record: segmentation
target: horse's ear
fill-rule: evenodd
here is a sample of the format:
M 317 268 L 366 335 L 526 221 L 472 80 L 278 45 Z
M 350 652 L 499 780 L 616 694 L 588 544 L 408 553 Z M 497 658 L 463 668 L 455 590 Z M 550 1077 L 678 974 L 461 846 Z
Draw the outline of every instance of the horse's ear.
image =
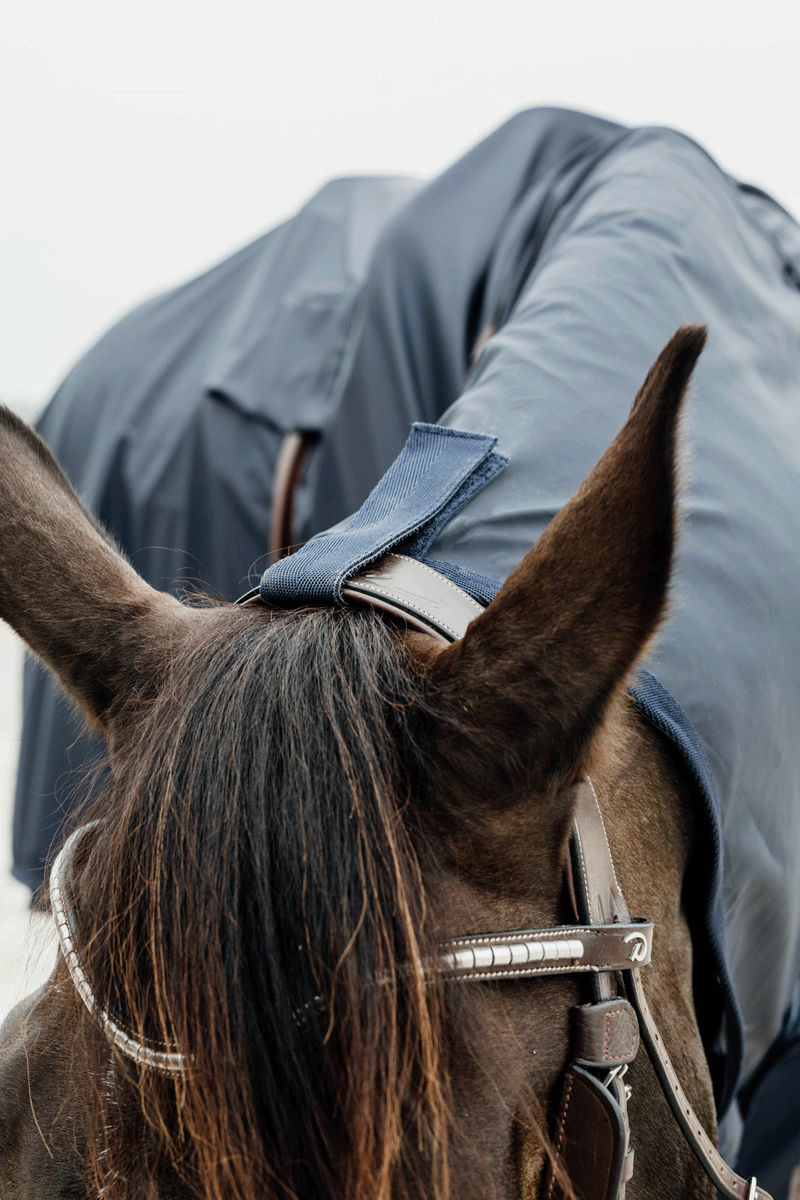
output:
M 448 740 L 446 751 L 451 767 L 470 775 L 489 758 L 506 773 L 513 768 L 542 783 L 557 771 L 578 769 L 613 691 L 620 686 L 651 638 L 665 612 L 676 527 L 676 439 L 681 402 L 706 336 L 702 326 L 680 328 L 659 356 L 637 396 L 627 423 L 580 488 L 554 519 L 484 613 L 473 621 L 463 639 L 439 653 L 429 665 L 435 693 L 468 736 Z
M 54 673 L 95 725 L 106 731 L 115 711 L 150 691 L 151 681 L 169 656 L 170 643 L 195 615 L 171 597 L 151 589 L 128 563 L 108 535 L 81 504 L 56 461 L 39 437 L 11 412 L 0 405 L 0 617 L 7 621 Z

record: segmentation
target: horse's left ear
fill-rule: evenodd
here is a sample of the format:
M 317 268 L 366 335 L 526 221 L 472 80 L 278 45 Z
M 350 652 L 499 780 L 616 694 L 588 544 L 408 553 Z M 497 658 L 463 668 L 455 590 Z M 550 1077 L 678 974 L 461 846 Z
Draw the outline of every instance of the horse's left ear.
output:
M 501 771 L 543 783 L 556 772 L 578 769 L 609 700 L 644 651 L 665 612 L 675 535 L 677 425 L 682 400 L 707 334 L 701 326 L 680 328 L 659 356 L 637 396 L 627 423 L 580 488 L 554 519 L 484 613 L 471 623 L 463 639 L 438 653 L 428 666 L 435 694 L 463 731 L 474 729 L 474 743 L 482 760 L 493 757 Z M 470 735 L 446 747 L 451 767 L 472 774 L 477 762 L 470 762 Z
M 108 733 L 116 715 L 143 701 L 175 651 L 176 640 L 202 615 L 150 587 L 121 554 L 111 538 L 82 505 L 58 464 L 40 438 L 11 412 L 0 405 L 0 617 L 7 621 L 54 673 L 93 723 Z

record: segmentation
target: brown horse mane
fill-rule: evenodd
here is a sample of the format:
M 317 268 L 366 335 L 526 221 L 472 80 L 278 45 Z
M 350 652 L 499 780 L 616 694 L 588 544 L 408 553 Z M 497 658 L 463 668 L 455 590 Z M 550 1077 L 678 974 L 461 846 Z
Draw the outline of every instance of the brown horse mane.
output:
M 143 714 L 114 741 L 111 779 L 93 808 L 101 830 L 79 862 L 81 954 L 99 999 L 139 1037 L 181 1048 L 188 1062 L 185 1076 L 169 1080 L 116 1058 L 114 1104 L 121 1090 L 146 1117 L 146 1156 L 154 1179 L 177 1176 L 187 1194 L 211 1198 L 291 1196 L 386 1200 L 400 1188 L 407 1197 L 449 1196 L 449 1153 L 455 1133 L 447 1082 L 447 1029 L 458 1026 L 461 1055 L 477 1031 L 479 1003 L 409 967 L 434 957 L 437 923 L 425 886 L 432 867 L 426 823 L 442 817 L 445 799 L 430 779 L 429 715 L 422 673 L 381 619 L 369 611 L 314 610 L 282 614 L 217 606 L 181 650 Z M 82 1012 L 90 1079 L 84 1114 L 89 1180 L 105 1197 L 124 1196 L 132 1146 L 113 1136 L 114 1114 L 109 1112 L 109 1048 Z M 460 1006 L 457 1021 L 447 1021 L 447 1004 Z

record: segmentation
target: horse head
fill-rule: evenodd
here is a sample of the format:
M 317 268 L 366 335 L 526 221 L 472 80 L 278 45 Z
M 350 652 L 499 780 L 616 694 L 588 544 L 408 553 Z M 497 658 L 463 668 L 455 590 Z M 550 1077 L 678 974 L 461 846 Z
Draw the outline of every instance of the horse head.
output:
M 111 1196 L 399 1198 L 541 1196 L 555 1154 L 548 1125 L 567 1060 L 571 1009 L 588 999 L 584 981 L 573 973 L 481 984 L 452 980 L 435 966 L 441 942 L 469 932 L 556 927 L 572 919 L 565 864 L 578 784 L 588 773 L 601 800 L 611 846 L 630 910 L 655 922 L 656 938 L 648 995 L 696 1113 L 713 1130 L 714 1102 L 692 995 L 693 950 L 683 882 L 693 832 L 682 766 L 632 705 L 624 686 L 665 615 L 676 528 L 677 431 L 682 398 L 706 335 L 684 328 L 659 355 L 617 439 L 484 611 L 449 646 L 361 607 L 289 610 L 176 600 L 147 586 L 81 504 L 44 444 L 7 411 L 0 418 L 0 613 L 53 672 L 108 743 L 109 770 L 69 869 L 79 961 L 102 1007 L 134 1041 L 181 1053 L 182 1070 L 164 1074 L 118 1053 L 90 1015 L 61 963 L 52 984 L 5 1031 L 7 1143 L 2 1165 L 8 1196 L 42 1195 L 42 1178 Z M 672 1119 L 652 1068 L 641 1055 L 630 1069 L 637 1163 L 627 1196 L 682 1195 L 713 1196 Z

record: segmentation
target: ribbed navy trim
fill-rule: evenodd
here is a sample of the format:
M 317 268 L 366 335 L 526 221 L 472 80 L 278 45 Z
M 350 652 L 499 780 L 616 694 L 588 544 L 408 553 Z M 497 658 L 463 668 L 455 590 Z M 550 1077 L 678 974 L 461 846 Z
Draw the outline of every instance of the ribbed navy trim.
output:
M 726 1042 L 719 1095 L 717 1099 L 718 1117 L 723 1116 L 735 1095 L 742 1069 L 744 1037 L 742 1018 L 726 962 L 722 898 L 723 852 L 721 836 L 721 811 L 719 797 L 711 768 L 697 733 L 683 710 L 670 694 L 648 671 L 639 666 L 629 691 L 639 709 L 651 724 L 667 737 L 679 754 L 696 786 L 695 817 L 705 817 L 712 849 L 711 860 L 708 864 L 705 922 L 709 945 L 724 1005 Z

